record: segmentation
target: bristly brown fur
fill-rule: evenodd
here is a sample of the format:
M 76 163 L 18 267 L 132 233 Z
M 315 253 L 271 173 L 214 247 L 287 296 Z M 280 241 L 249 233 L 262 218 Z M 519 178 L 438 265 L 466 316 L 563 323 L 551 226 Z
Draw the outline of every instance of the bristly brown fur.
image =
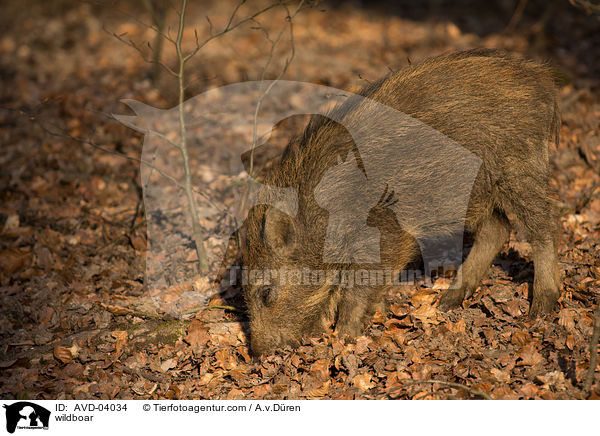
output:
M 444 55 L 416 63 L 364 87 L 359 94 L 400 111 L 442 133 L 479 157 L 483 163 L 475 180 L 466 217 L 466 224 L 473 232 L 475 240 L 472 250 L 456 275 L 462 279 L 442 296 L 440 306 L 446 309 L 456 307 L 473 292 L 507 239 L 511 227 L 520 228 L 532 246 L 535 276 L 530 315 L 551 311 L 559 296 L 560 285 L 556 254 L 558 228 L 549 185 L 548 145 L 552 138 L 558 143 L 560 113 L 557 92 L 549 68 L 529 60 L 516 58 L 498 50 L 479 49 Z M 321 262 L 329 213 L 318 206 L 313 193 L 326 171 L 335 166 L 339 155 L 344 156 L 355 148 L 351 137 L 342 125 L 322 116 L 314 116 L 301 136 L 290 142 L 282 156 L 280 165 L 267 177 L 265 183 L 297 188 L 299 201 L 297 218 L 292 218 L 263 205 L 255 207 L 250 213 L 246 223 L 243 261 L 249 269 L 304 268 L 326 270 L 334 267 Z M 337 328 L 341 334 L 358 335 L 382 301 L 385 288 L 359 285 L 349 288 L 299 285 L 295 286 L 275 283 L 266 290 L 248 285 L 245 291 L 251 318 L 252 347 L 255 353 L 261 353 L 281 345 L 298 343 L 302 336 L 322 331 L 324 323 L 335 316 Z M 414 234 L 407 234 L 388 212 L 382 210 L 370 221 L 381 231 L 381 263 L 372 267 L 402 268 L 419 254 Z M 339 118 L 351 123 L 360 121 L 362 107 L 358 99 L 351 99 L 333 109 Z M 339 195 L 351 194 L 354 186 L 341 187 Z M 443 233 L 449 230 L 440 225 L 434 232 Z

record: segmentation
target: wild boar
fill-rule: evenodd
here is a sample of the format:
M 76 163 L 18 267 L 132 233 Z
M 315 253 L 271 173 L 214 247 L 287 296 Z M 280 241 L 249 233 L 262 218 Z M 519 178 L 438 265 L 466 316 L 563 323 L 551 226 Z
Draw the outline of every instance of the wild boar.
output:
M 357 94 L 400 111 L 450 138 L 481 160 L 468 200 L 464 224 L 473 234 L 474 242 L 469 254 L 458 270 L 454 283 L 441 297 L 439 306 L 446 310 L 457 307 L 472 294 L 508 238 L 511 226 L 522 232 L 531 244 L 535 273 L 530 315 L 534 316 L 552 310 L 560 294 L 560 282 L 557 264 L 557 241 L 558 229 L 552 192 L 549 183 L 549 144 L 552 138 L 558 143 L 560 115 L 557 91 L 550 70 L 547 66 L 494 50 L 478 49 L 444 55 L 413 64 L 364 87 Z M 324 258 L 325 239 L 331 230 L 331 213 L 319 205 L 323 203 L 315 191 L 331 169 L 340 164 L 340 156 L 364 169 L 364 162 L 354 152 L 353 139 L 341 123 L 331 121 L 333 117 L 313 116 L 302 135 L 289 142 L 278 165 L 265 177 L 266 184 L 296 187 L 298 194 L 298 214 L 292 217 L 271 206 L 259 204 L 250 211 L 243 230 L 241 256 L 245 268 L 258 271 L 289 270 L 328 271 L 340 266 Z M 359 336 L 377 308 L 382 308 L 386 286 L 363 284 L 343 287 L 330 282 L 290 281 L 273 273 L 265 283 L 246 283 L 244 291 L 249 311 L 251 330 L 251 346 L 254 353 L 261 354 L 279 346 L 298 344 L 303 336 L 315 334 L 334 324 L 340 335 Z M 391 207 L 415 200 L 400 197 L 387 187 L 376 204 L 368 211 L 367 224 L 380 231 L 380 260 L 369 266 L 355 262 L 353 268 L 387 268 L 402 269 L 419 254 L 419 247 L 410 229 L 402 228 Z M 350 123 L 361 121 L 361 102 L 351 99 L 332 109 L 331 114 Z M 351 237 L 341 238 L 336 252 L 344 264 L 363 248 Z M 338 177 L 335 196 L 351 196 L 358 187 Z M 387 157 L 382 164 L 393 170 L 404 156 Z M 442 224 L 423 230 L 431 236 L 449 231 Z

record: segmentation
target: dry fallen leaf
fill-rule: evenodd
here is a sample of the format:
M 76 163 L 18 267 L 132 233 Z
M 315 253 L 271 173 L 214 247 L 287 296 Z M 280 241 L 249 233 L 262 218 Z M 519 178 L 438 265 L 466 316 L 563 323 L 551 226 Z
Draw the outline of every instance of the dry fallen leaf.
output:
M 125 345 L 126 345 L 128 339 L 128 335 L 126 331 L 117 330 L 112 332 L 112 336 L 116 339 L 115 348 L 115 358 L 118 358 L 121 354 Z
M 386 319 L 382 312 L 378 310 L 377 310 L 373 316 L 373 323 L 376 324 L 384 324 L 386 320 Z
M 233 388 L 235 389 L 230 390 L 227 395 L 227 400 L 240 400 L 245 398 L 245 396 L 244 392 L 240 389 L 239 389 Z
M 176 367 L 177 366 L 177 362 L 176 359 L 174 359 L 170 358 L 172 359 L 167 359 L 160 364 L 160 369 L 163 373 L 168 371 L 171 369 Z
M 18 214 L 12 214 L 8 216 L 6 220 L 3 228 L 3 232 L 8 232 L 14 230 L 18 228 L 20 224 L 20 219 Z
M 75 342 L 71 347 L 59 346 L 55 346 L 53 352 L 55 358 L 62 362 L 66 364 L 71 362 L 75 358 L 77 358 L 79 354 L 80 348 Z
M 503 371 L 499 369 L 495 368 L 491 368 L 490 372 L 494 377 L 494 378 L 500 382 L 505 383 L 509 383 L 511 378 L 509 373 L 507 371 Z
M 3 369 L 9 368 L 17 362 L 17 359 L 12 359 L 14 360 L 0 361 L 0 368 Z
M 531 341 L 531 334 L 527 331 L 517 331 L 512 333 L 511 338 L 511 343 L 517 346 L 522 347 Z
M 519 299 L 514 299 L 510 301 L 509 301 L 502 306 L 506 313 L 513 317 L 518 317 L 522 314 L 521 307 L 521 300 Z
M 132 233 L 128 235 L 129 240 L 134 249 L 138 251 L 145 251 L 147 247 L 147 241 L 145 233 L 140 231 L 137 231 Z
M 261 398 L 263 397 L 270 392 L 271 388 L 271 386 L 267 384 L 261 384 L 263 385 L 256 386 L 253 390 L 251 394 L 252 397 L 257 398 Z
M 448 330 L 449 330 L 454 333 L 465 333 L 466 329 L 466 324 L 464 320 L 465 319 L 460 319 L 455 323 L 448 322 L 447 326 Z
M 205 292 L 211 287 L 211 283 L 208 277 L 204 276 L 196 276 L 192 282 L 193 290 L 196 292 Z
M 441 277 L 436 279 L 432 287 L 432 289 L 437 290 L 444 290 L 449 289 L 449 288 L 452 283 L 452 279 L 444 277 Z
M 176 400 L 180 398 L 182 391 L 182 390 L 179 386 L 175 384 L 171 384 L 165 395 L 165 398 L 169 400 Z
M 538 393 L 539 389 L 535 384 L 529 383 L 523 386 L 522 386 L 520 390 L 526 397 L 530 398 L 534 398 Z
M 199 319 L 193 319 L 188 328 L 187 334 L 184 339 L 191 347 L 192 351 L 196 354 L 199 354 L 203 351 L 209 340 L 208 328 Z
M 131 389 L 138 395 L 145 395 L 146 393 L 146 380 L 139 378 L 131 387 Z
M 70 349 L 66 347 L 62 346 L 57 346 L 55 347 L 54 348 L 53 353 L 56 359 L 57 359 L 61 362 L 66 364 L 71 362 L 73 359 L 73 355 Z
M 367 352 L 369 348 L 369 345 L 374 341 L 369 337 L 365 336 L 361 336 L 356 339 L 356 346 L 355 350 L 356 354 L 361 354 Z
M 330 379 L 326 381 L 320 386 L 309 391 L 306 395 L 307 398 L 318 398 L 323 397 L 328 394 L 331 383 Z
M 330 359 L 319 359 L 313 363 L 311 367 L 310 372 L 311 376 L 315 378 L 320 381 L 323 381 L 328 379 L 330 375 Z
M 215 367 L 224 369 L 225 370 L 229 370 L 233 369 L 237 366 L 237 362 L 234 356 L 229 353 L 227 349 L 222 349 L 215 351 L 214 356 L 216 360 L 215 363 Z
M 125 307 L 114 305 L 109 305 L 102 303 L 100 303 L 102 307 L 109 311 L 110 312 L 114 315 L 116 315 L 121 316 L 126 315 L 132 312 L 131 310 Z
M 0 252 L 0 267 L 6 274 L 10 275 L 23 268 L 28 264 L 32 254 L 28 251 L 20 248 L 10 248 Z
M 559 370 L 558 371 L 554 371 L 547 373 L 544 375 L 536 375 L 536 381 L 543 384 L 543 388 L 547 389 L 551 387 L 555 390 L 564 390 L 566 387 L 566 380 L 563 372 Z
M 376 385 L 375 383 L 371 381 L 371 375 L 368 373 L 364 373 L 362 374 L 356 375 L 352 380 L 352 384 L 356 387 L 362 391 L 366 391 L 375 387 Z
M 416 292 L 411 298 L 411 303 L 414 307 L 418 307 L 424 304 L 428 305 L 432 304 L 437 295 L 436 291 L 432 289 L 424 289 Z M 441 288 L 433 288 L 436 289 L 443 289 Z M 442 280 L 441 278 L 437 280 Z
M 593 273 L 596 280 L 600 280 L 600 266 L 595 266 L 590 268 Z
M 250 363 L 252 359 L 249 354 L 249 350 L 247 346 L 245 345 L 239 345 L 236 349 L 238 350 L 237 351 L 246 363 Z
M 572 329 L 575 327 L 574 314 L 573 310 L 569 309 L 564 309 L 559 312 L 559 319 L 558 321 L 559 325 L 563 326 L 568 329 Z
M 537 350 L 533 343 L 530 343 L 525 346 L 519 351 L 518 356 L 521 360 L 516 365 L 523 366 L 535 366 L 544 362 L 544 358 Z
M 431 324 L 436 325 L 440 323 L 437 317 L 439 312 L 438 309 L 433 306 L 423 304 L 416 309 L 411 311 L 410 315 L 413 320 L 417 320 L 425 324 Z

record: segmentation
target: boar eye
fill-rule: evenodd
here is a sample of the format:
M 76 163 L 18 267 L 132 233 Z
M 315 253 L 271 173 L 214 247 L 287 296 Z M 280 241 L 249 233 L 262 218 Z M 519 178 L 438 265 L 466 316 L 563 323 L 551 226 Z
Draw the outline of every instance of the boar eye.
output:
M 258 296 L 260 300 L 263 304 L 265 306 L 269 306 L 273 304 L 275 299 L 275 293 L 273 289 L 269 286 L 262 286 L 258 291 Z

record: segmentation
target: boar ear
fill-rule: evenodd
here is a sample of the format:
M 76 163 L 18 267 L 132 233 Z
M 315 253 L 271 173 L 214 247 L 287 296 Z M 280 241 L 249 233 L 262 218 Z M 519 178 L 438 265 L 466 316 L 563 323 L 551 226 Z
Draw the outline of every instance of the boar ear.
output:
M 293 218 L 274 207 L 270 207 L 265 214 L 264 231 L 264 237 L 268 245 L 272 250 L 281 255 L 290 253 L 296 245 L 297 231 L 296 225 Z

